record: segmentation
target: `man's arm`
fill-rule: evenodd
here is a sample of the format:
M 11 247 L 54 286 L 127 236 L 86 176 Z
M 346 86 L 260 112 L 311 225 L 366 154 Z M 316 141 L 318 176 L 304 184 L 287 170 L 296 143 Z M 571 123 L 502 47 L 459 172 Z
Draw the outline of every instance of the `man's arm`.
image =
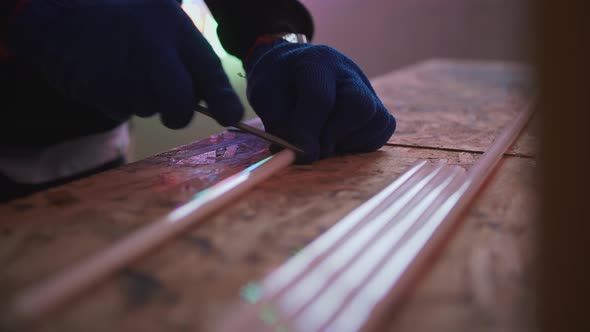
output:
M 223 46 L 227 52 L 243 60 L 246 55 L 258 37 L 265 34 L 288 32 L 305 34 L 310 41 L 312 37 L 314 28 L 311 15 L 301 3 L 295 0 L 253 0 L 249 1 L 235 0 L 204 0 L 218 24 L 218 36 Z

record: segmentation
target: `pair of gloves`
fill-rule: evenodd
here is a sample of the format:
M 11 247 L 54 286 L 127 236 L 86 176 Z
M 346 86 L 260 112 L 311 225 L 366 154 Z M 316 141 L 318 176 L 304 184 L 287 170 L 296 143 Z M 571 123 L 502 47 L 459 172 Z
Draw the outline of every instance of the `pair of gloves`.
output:
M 38 68 L 48 82 L 66 97 L 96 108 L 116 119 L 125 119 L 132 115 L 144 117 L 159 114 L 163 124 L 170 128 L 182 128 L 191 121 L 197 103 L 204 99 L 217 122 L 224 126 L 236 124 L 243 117 L 243 106 L 232 88 L 219 60 L 211 47 L 175 0 L 109 0 L 95 1 L 73 0 L 33 0 L 14 19 L 8 31 L 8 46 L 11 53 Z M 246 70 L 248 99 L 268 131 L 302 148 L 306 153 L 298 159 L 298 163 L 308 163 L 339 153 L 374 151 L 384 145 L 395 129 L 395 120 L 383 105 L 360 68 L 351 60 L 331 47 L 281 41 L 259 44 L 243 64 Z

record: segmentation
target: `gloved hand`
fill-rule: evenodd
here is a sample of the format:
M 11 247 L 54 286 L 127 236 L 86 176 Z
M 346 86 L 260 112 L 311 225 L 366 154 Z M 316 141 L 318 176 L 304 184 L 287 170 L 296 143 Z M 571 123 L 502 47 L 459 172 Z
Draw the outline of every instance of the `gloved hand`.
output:
M 242 118 L 243 108 L 222 68 L 221 63 L 211 47 L 175 0 L 106 0 L 96 1 L 74 0 L 34 0 L 29 3 L 14 20 L 8 31 L 8 48 L 12 54 L 38 68 L 49 83 L 67 97 L 105 112 L 116 119 L 125 119 L 134 114 L 144 117 L 159 113 L 162 123 L 170 128 L 184 127 L 191 121 L 197 101 L 204 100 L 217 121 L 224 126 L 235 124 Z
M 307 163 L 336 154 L 352 152 L 367 152 L 376 150 L 383 146 L 395 131 L 396 121 L 380 101 L 367 78 L 359 67 L 350 59 L 331 47 L 301 43 L 291 43 L 281 40 L 271 43 L 262 43 L 255 47 L 245 61 L 248 84 L 247 95 L 250 103 L 263 122 L 267 131 L 285 139 L 305 150 L 305 155 L 298 158 L 297 163 Z

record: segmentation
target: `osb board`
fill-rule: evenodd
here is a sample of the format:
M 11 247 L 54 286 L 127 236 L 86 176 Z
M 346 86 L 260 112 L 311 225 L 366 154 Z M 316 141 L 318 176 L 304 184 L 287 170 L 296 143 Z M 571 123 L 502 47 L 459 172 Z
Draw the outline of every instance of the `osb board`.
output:
M 476 154 L 393 147 L 385 147 L 379 152 L 340 157 L 316 163 L 312 166 L 295 166 L 269 180 L 213 218 L 201 224 L 129 267 L 46 321 L 38 330 L 45 331 L 160 331 L 164 329 L 194 331 L 205 330 L 209 323 L 222 317 L 229 305 L 238 298 L 240 287 L 266 274 L 395 178 L 418 159 L 448 159 L 450 163 L 468 166 L 475 162 Z M 2 223 L 2 240 L 0 244 L 0 264 L 4 267 L 0 277 L 0 287 L 3 315 L 7 315 L 6 307 L 10 298 L 24 287 L 110 243 L 142 224 L 152 220 L 209 184 L 208 173 L 192 167 L 177 166 L 179 162 L 193 159 L 204 152 L 196 145 L 196 152 L 188 148 L 180 149 L 1 207 Z M 499 195 L 500 204 L 479 209 L 490 209 L 490 215 L 477 215 L 478 223 L 487 224 L 499 223 L 504 214 L 516 213 L 525 218 L 530 216 L 525 205 L 517 211 L 506 210 L 508 195 Z M 223 158 L 228 145 L 218 141 L 215 160 L 230 168 L 251 163 L 253 158 L 240 144 L 230 166 Z M 516 196 L 526 192 L 523 180 L 510 167 L 506 189 Z M 448 290 L 448 280 L 436 279 L 427 286 L 443 293 Z M 445 259 L 461 264 L 467 257 L 455 255 Z M 175 180 L 162 184 L 159 174 L 166 174 Z M 531 168 L 528 161 L 518 165 Z M 522 269 L 517 273 L 525 275 L 529 271 Z M 463 302 L 464 307 L 472 306 L 470 302 Z M 463 241 L 470 242 L 468 235 Z
M 492 142 L 497 135 L 533 97 L 531 72 L 525 67 L 517 64 L 470 61 L 431 60 L 373 79 L 372 83 L 379 97 L 397 119 L 398 127 L 389 144 L 428 147 L 483 152 Z M 508 153 L 519 155 L 534 156 L 536 148 L 536 127 L 535 122 L 524 133 L 519 143 L 512 148 Z
M 453 136 L 471 126 L 459 118 L 434 131 L 424 128 L 423 137 L 432 137 L 419 148 L 388 146 L 375 153 L 338 157 L 316 163 L 312 166 L 296 166 L 266 182 L 224 211 L 129 267 L 46 321 L 38 330 L 53 331 L 202 330 L 216 318 L 223 317 L 228 305 L 237 299 L 241 286 L 264 275 L 395 178 L 417 159 L 446 159 L 465 166 L 472 164 L 480 154 L 449 150 L 458 149 L 484 151 L 483 140 L 454 141 Z M 133 164 L 20 200 L 0 206 L 0 319 L 7 319 L 9 300 L 23 288 L 111 243 L 187 201 L 198 191 L 268 155 L 265 143 L 243 134 L 228 132 Z M 529 319 L 518 314 L 531 299 L 525 290 L 531 273 L 525 251 L 509 251 L 526 262 L 518 265 L 496 264 L 497 257 L 506 258 L 504 249 L 528 247 L 530 238 L 503 234 L 506 216 L 519 216 L 525 233 L 531 229 L 532 211 L 531 205 L 515 206 L 513 197 L 532 197 L 529 180 L 535 166 L 531 158 L 508 158 L 498 176 L 504 179 L 478 202 L 475 210 L 488 212 L 471 214 L 466 224 L 489 225 L 474 229 L 466 225 L 435 269 L 420 286 L 392 323 L 399 330 L 413 331 L 415 321 L 425 328 L 440 326 L 461 330 L 501 330 L 510 326 L 528 327 Z M 439 103 L 435 102 L 436 93 L 426 99 L 419 96 L 441 88 L 440 80 L 449 81 L 442 69 L 438 80 L 434 75 L 413 88 L 395 74 L 390 76 L 391 96 L 379 94 L 386 103 L 397 102 L 402 110 L 395 110 L 398 121 L 407 104 L 428 110 L 439 104 L 439 112 L 456 109 L 457 99 L 452 89 L 439 92 Z M 440 61 L 415 67 L 409 71 L 434 71 L 454 64 Z M 487 64 L 457 64 L 474 71 L 473 77 L 478 77 Z M 488 94 L 475 94 L 470 102 L 473 112 L 480 110 L 476 98 L 488 98 Z M 524 135 L 517 145 L 528 147 L 534 136 Z M 425 149 L 438 139 L 445 143 L 434 149 Z M 404 121 L 400 121 L 397 136 L 404 136 Z M 473 269 L 462 280 L 455 272 Z M 494 131 L 502 126 L 494 124 L 480 129 Z M 435 123 L 436 117 L 425 115 L 424 122 Z M 472 289 L 476 282 L 482 290 L 478 296 Z M 378 78 L 375 85 L 381 90 L 386 84 Z M 471 261 L 485 263 L 478 270 Z M 497 304 L 505 305 L 502 309 L 490 310 Z M 518 155 L 528 155 L 530 150 L 523 149 Z M 477 123 L 479 116 L 465 118 Z M 414 141 L 408 140 L 406 145 L 419 145 Z M 420 93 L 411 93 L 412 89 L 422 89 Z M 483 117 L 491 122 L 496 117 Z

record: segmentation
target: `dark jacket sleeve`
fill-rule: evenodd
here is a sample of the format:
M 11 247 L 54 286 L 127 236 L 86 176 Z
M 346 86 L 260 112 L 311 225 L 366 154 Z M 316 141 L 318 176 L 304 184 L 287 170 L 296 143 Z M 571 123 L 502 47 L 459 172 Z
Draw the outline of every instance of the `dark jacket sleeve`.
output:
M 313 21 L 309 12 L 299 1 L 293 0 L 204 0 L 218 24 L 217 33 L 222 45 L 228 53 L 243 59 L 259 35 L 271 33 L 290 32 L 305 34 L 310 41 L 313 36 Z

